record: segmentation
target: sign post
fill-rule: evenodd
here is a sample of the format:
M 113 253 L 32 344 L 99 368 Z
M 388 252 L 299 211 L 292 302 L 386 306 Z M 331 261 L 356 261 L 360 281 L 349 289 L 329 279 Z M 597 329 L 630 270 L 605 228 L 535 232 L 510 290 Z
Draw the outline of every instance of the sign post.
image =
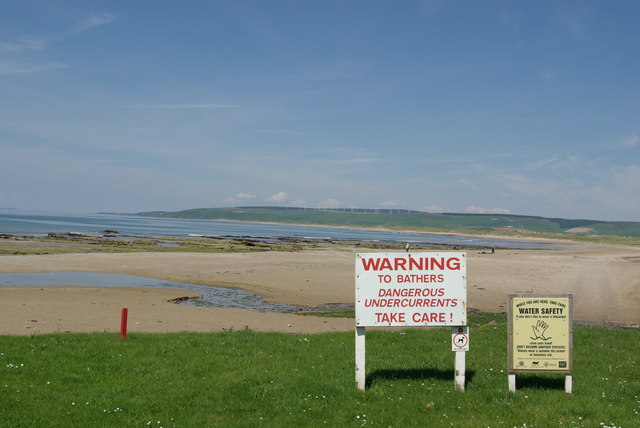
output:
M 469 349 L 469 330 L 468 326 L 452 327 L 452 349 L 455 353 L 455 384 L 456 390 L 463 391 L 465 386 L 466 360 L 466 353 Z
M 120 335 L 120 339 L 121 341 L 126 340 L 127 332 L 127 330 L 128 308 L 122 308 L 121 313 L 121 322 Z
M 358 389 L 363 390 L 366 388 L 366 376 L 365 367 L 366 361 L 365 354 L 366 356 L 365 343 L 365 327 L 356 327 L 356 335 L 355 339 L 356 349 L 355 355 L 356 355 L 355 369 L 356 373 L 356 383 Z
M 466 307 L 466 254 L 462 252 L 420 253 L 356 253 L 355 307 L 356 313 L 356 384 L 359 389 L 365 389 L 365 328 L 371 326 L 381 327 L 454 326 L 465 329 L 462 333 L 466 338 L 466 346 L 452 348 L 456 353 L 456 389 L 464 391 L 464 351 L 468 350 L 468 333 Z
M 573 343 L 572 306 L 573 295 L 569 294 L 508 294 L 508 327 L 509 333 L 508 356 L 509 364 L 508 383 L 510 392 L 516 392 L 516 373 L 558 373 L 565 374 L 565 393 L 572 393 L 572 366 Z

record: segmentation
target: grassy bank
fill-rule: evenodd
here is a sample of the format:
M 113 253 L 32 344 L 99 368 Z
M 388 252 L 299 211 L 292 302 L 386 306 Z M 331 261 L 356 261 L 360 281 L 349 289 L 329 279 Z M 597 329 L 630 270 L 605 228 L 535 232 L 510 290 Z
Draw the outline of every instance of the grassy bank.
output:
M 588 240 L 594 239 L 598 241 L 615 237 L 622 238 L 623 242 L 630 239 L 636 246 L 638 241 L 631 238 L 640 238 L 640 222 L 552 218 L 534 216 L 503 214 L 476 214 L 446 213 L 438 214 L 416 211 L 389 209 L 330 209 L 326 210 L 285 207 L 238 207 L 234 208 L 201 208 L 170 212 L 160 211 L 140 213 L 137 215 L 176 218 L 229 220 L 297 224 L 376 228 L 380 227 L 402 230 L 408 229 L 434 233 L 455 232 L 467 234 L 488 233 L 509 236 L 552 236 L 558 239 L 580 236 Z
M 515 395 L 507 391 L 506 358 L 506 327 L 503 315 L 471 315 L 471 351 L 467 356 L 467 390 L 463 393 L 453 390 L 453 354 L 450 349 L 450 329 L 389 331 L 372 331 L 367 333 L 367 392 L 355 390 L 353 333 L 306 335 L 255 333 L 247 330 L 207 334 L 131 334 L 125 343 L 114 334 L 65 334 L 24 337 L 0 336 L 0 427 L 66 426 L 140 427 L 265 426 L 369 426 L 544 427 L 555 426 L 582 427 L 606 426 L 631 427 L 640 424 L 640 331 L 576 326 L 574 336 L 574 395 L 564 394 L 562 375 L 523 375 L 518 377 L 519 389 Z

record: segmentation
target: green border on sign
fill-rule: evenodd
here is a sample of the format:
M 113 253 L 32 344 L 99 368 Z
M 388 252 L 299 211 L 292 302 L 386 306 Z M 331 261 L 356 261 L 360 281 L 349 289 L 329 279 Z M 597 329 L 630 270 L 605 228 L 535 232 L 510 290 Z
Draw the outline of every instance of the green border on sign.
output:
M 508 368 L 510 373 L 573 373 L 573 294 L 534 294 L 520 293 L 508 295 L 507 313 L 508 317 Z

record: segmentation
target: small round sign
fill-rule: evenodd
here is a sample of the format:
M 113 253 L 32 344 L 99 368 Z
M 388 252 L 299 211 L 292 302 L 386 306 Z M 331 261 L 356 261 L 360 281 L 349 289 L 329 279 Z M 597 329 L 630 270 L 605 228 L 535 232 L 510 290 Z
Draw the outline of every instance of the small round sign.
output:
M 460 349 L 465 348 L 467 347 L 469 342 L 468 335 L 463 333 L 459 333 L 454 335 L 453 336 L 453 346 Z

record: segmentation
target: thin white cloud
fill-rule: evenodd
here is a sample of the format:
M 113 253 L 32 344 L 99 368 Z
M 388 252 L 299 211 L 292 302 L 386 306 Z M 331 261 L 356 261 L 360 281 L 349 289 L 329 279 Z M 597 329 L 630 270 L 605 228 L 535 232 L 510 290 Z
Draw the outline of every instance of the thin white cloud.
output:
M 547 167 L 558 170 L 561 169 L 571 170 L 570 171 L 574 170 L 581 165 L 581 161 L 579 157 L 575 155 L 570 155 L 566 156 L 554 156 L 550 158 L 528 164 L 525 168 L 528 170 L 535 170 L 540 168 Z
M 633 148 L 637 146 L 640 146 L 640 135 L 635 134 L 637 135 L 632 135 L 628 137 L 622 141 L 612 147 L 615 149 L 618 150 L 624 150 Z
M 116 17 L 109 13 L 104 13 L 100 14 L 93 14 L 83 20 L 76 25 L 76 31 L 82 31 L 90 29 L 96 27 L 109 24 L 115 21 Z
M 184 103 L 186 104 L 143 104 L 131 105 L 127 106 L 128 108 L 151 109 L 197 109 L 220 108 L 238 108 L 239 105 L 210 103 L 192 104 Z
M 559 158 L 556 156 L 553 157 L 534 162 L 533 162 L 529 164 L 524 167 L 529 170 L 534 170 L 548 165 L 557 162 Z
M 44 72 L 59 69 L 69 68 L 69 65 L 61 63 L 35 64 L 16 63 L 8 62 L 0 62 L 0 75 L 6 75 L 29 74 Z
M 476 190 L 478 189 L 473 180 L 466 179 L 462 178 L 456 180 L 465 187 L 472 188 L 470 189 Z
M 420 209 L 423 211 L 434 213 L 441 213 L 445 211 L 445 209 L 441 206 L 433 204 L 422 208 Z
M 273 195 L 268 198 L 267 199 L 268 202 L 279 202 L 281 203 L 286 201 L 288 197 L 287 193 L 282 191 Z
M 234 196 L 239 199 L 252 199 L 256 198 L 256 195 L 252 194 L 239 192 Z
M 485 171 L 489 169 L 489 167 L 483 164 L 476 162 L 472 162 L 469 164 L 469 168 L 473 171 Z
M 504 208 L 487 208 L 473 205 L 466 207 L 465 212 L 469 213 L 482 214 L 509 214 L 512 212 L 508 209 Z
M 379 205 L 383 207 L 393 207 L 398 205 L 397 202 L 393 201 L 383 201 L 385 202 L 381 202 L 377 205 Z
M 611 179 L 613 184 L 617 190 L 625 194 L 625 196 L 638 202 L 640 202 L 639 194 L 640 196 L 640 165 L 627 165 L 629 166 L 613 167 L 611 171 Z
M 238 204 L 250 199 L 255 199 L 256 195 L 248 193 L 239 192 L 234 196 L 230 196 L 222 201 L 226 204 Z
M 540 179 L 514 174 L 503 175 L 500 181 L 504 184 L 506 188 L 521 196 L 528 198 L 540 198 L 544 200 L 559 201 L 572 201 L 576 199 L 577 195 L 576 189 L 572 186 L 568 186 L 570 183 L 544 178 Z
M 11 52 L 15 53 L 17 52 L 33 50 L 35 51 L 44 49 L 46 46 L 46 42 L 42 39 L 28 36 L 19 37 L 15 42 L 4 42 L 0 43 L 0 51 Z
M 311 163 L 325 165 L 344 165 L 365 164 L 379 162 L 381 159 L 373 158 L 369 158 L 361 157 L 359 158 L 332 159 L 321 159 L 323 160 L 313 159 L 308 162 Z
M 45 39 L 31 36 L 23 36 L 19 37 L 13 41 L 5 42 L 0 42 L 0 52 L 7 54 L 15 54 L 30 51 L 37 51 L 44 50 L 51 43 L 57 43 L 77 33 L 96 27 L 109 24 L 115 20 L 115 16 L 107 12 L 102 14 L 93 14 L 77 24 L 69 31 L 65 33 L 50 37 L 46 41 Z M 2 62 L 0 65 L 0 75 L 11 75 L 36 73 L 65 68 L 69 68 L 69 65 L 57 62 L 42 64 L 10 62 Z
M 256 131 L 260 133 L 275 134 L 296 135 L 307 135 L 307 133 L 298 131 L 281 129 L 259 129 Z
M 632 221 L 637 221 L 640 213 L 640 198 L 636 197 L 640 194 L 640 165 L 630 165 L 622 167 L 618 166 L 610 168 L 608 180 L 599 185 L 585 190 L 585 198 L 592 202 L 592 205 L 599 207 L 607 212 L 607 216 L 611 217 L 612 213 L 619 213 L 612 215 L 620 216 L 620 213 L 628 219 Z M 612 220 L 620 219 L 616 217 Z
M 228 197 L 222 201 L 224 202 L 222 203 L 227 204 L 237 204 L 241 202 L 242 201 L 238 199 L 233 197 Z

